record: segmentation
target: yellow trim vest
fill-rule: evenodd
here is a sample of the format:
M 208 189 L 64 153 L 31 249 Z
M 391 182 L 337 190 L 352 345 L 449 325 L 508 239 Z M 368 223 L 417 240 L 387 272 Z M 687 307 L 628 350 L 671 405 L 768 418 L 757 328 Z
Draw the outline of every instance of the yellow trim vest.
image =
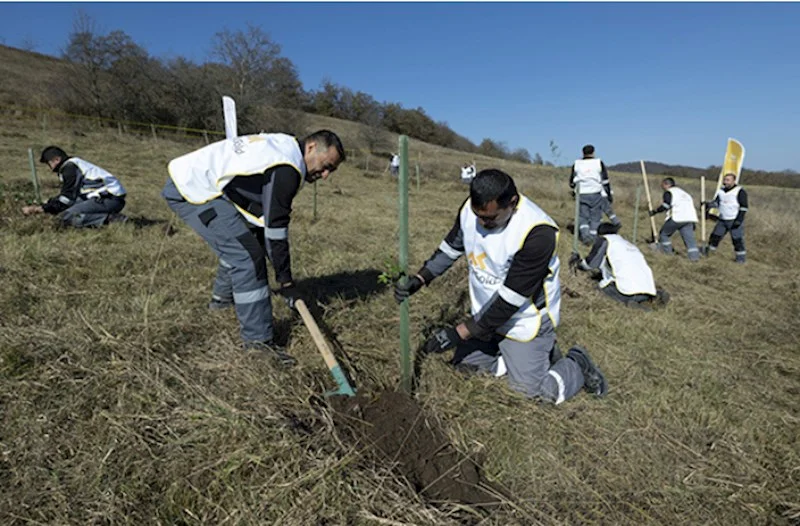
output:
M 72 163 L 78 168 L 82 175 L 80 193 L 87 198 L 98 197 L 105 193 L 120 197 L 126 195 L 126 191 L 117 178 L 103 168 L 77 157 L 70 157 L 63 164 Z
M 742 187 L 738 186 L 727 192 L 723 188 L 718 191 L 720 219 L 725 220 L 732 220 L 736 218 L 740 210 L 740 206 L 738 200 L 738 194 Z
M 463 235 L 464 248 L 469 268 L 469 284 L 472 315 L 476 316 L 495 294 L 514 294 L 504 284 L 514 256 L 521 248 L 530 231 L 537 225 L 548 225 L 558 229 L 556 223 L 539 207 L 521 194 L 520 200 L 509 222 L 503 229 L 487 230 L 480 226 L 468 200 L 460 211 L 460 224 Z M 560 284 L 558 275 L 560 263 L 555 251 L 549 263 L 550 272 L 545 280 L 542 294 L 538 299 L 527 298 L 517 311 L 497 332 L 517 341 L 529 341 L 537 336 L 543 316 L 549 316 L 554 327 L 558 326 L 560 309 Z
M 295 169 L 303 182 L 306 175 L 306 167 L 302 151 L 295 137 L 284 134 L 258 134 L 237 137 L 216 142 L 172 160 L 168 166 L 169 173 L 177 189 L 186 201 L 193 204 L 202 204 L 220 196 L 224 187 L 235 177 L 263 174 L 269 168 L 280 165 L 289 165 Z M 257 218 L 236 206 L 238 210 L 252 223 L 263 226 L 263 217 Z
M 602 180 L 602 167 L 600 159 L 592 158 L 588 159 L 580 159 L 575 161 L 574 166 L 575 173 L 574 182 L 581 184 L 579 185 L 580 195 L 601 193 L 603 191 Z
M 694 207 L 693 197 L 681 188 L 672 187 L 667 190 L 672 196 L 672 201 L 671 206 L 666 215 L 665 221 L 671 218 L 677 223 L 698 223 L 698 218 L 697 213 Z
M 602 289 L 615 281 L 618 290 L 625 295 L 645 294 L 656 295 L 656 287 L 652 272 L 640 250 L 634 245 L 617 234 L 603 236 L 608 243 L 606 256 L 600 267 L 602 279 L 599 285 Z

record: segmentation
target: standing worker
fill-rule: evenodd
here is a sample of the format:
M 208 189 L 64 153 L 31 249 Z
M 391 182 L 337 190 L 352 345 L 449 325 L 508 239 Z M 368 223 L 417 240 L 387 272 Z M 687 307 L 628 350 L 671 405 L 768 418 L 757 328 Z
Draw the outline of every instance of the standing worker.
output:
M 242 136 L 216 142 L 172 160 L 168 165 L 169 177 L 162 194 L 171 208 L 206 241 L 220 259 L 210 306 L 213 310 L 234 306 L 239 323 L 244 350 L 264 354 L 282 365 L 292 365 L 296 361 L 274 341 L 272 309 L 265 256 L 270 258 L 279 287 L 279 292 L 291 307 L 298 297 L 291 270 L 288 231 L 293 200 L 304 182 L 312 183 L 318 179 L 326 179 L 346 158 L 340 138 L 330 130 L 320 130 L 301 140 L 286 134 L 262 134 Z
M 605 396 L 607 389 L 606 379 L 583 348 L 575 347 L 551 364 L 551 355 L 556 345 L 555 330 L 559 320 L 560 304 L 559 259 L 556 254 L 558 226 L 544 211 L 526 197 L 519 194 L 512 177 L 496 168 L 478 172 L 470 187 L 470 196 L 460 209 L 453 227 L 430 258 L 414 277 L 400 279 L 395 286 L 395 299 L 400 303 L 445 272 L 463 255 L 467 256 L 472 317 L 456 326 L 436 330 L 424 347 L 426 353 L 440 353 L 457 349 L 451 364 L 497 375 L 501 356 L 507 370 L 509 386 L 531 397 L 538 397 L 558 404 L 576 395 L 582 388 L 598 396 Z
M 661 205 L 656 209 L 649 212 L 650 216 L 666 211 L 666 221 L 660 230 L 658 244 L 663 253 L 670 254 L 674 253 L 671 240 L 671 236 L 677 231 L 679 231 L 687 250 L 688 260 L 695 262 L 699 260 L 700 254 L 696 242 L 694 231 L 698 218 L 691 195 L 676 185 L 673 178 L 668 177 L 662 180 L 661 186 L 664 191 Z
M 393 154 L 392 158 L 390 162 L 390 174 L 394 177 L 398 177 L 399 173 L 400 163 L 400 158 L 398 154 Z
M 706 205 L 718 208 L 719 212 L 719 219 L 710 236 L 708 248 L 709 252 L 715 252 L 720 242 L 726 233 L 730 232 L 735 254 L 735 263 L 745 263 L 746 257 L 744 238 L 744 220 L 748 207 L 748 200 L 746 191 L 740 186 L 736 184 L 736 177 L 734 173 L 729 173 L 724 176 L 722 188 L 716 193 L 714 199 Z
M 104 169 L 80 158 L 70 156 L 58 146 L 48 146 L 41 154 L 40 162 L 48 165 L 53 172 L 57 173 L 62 185 L 59 195 L 50 199 L 42 205 L 30 205 L 22 208 L 22 214 L 29 215 L 45 213 L 52 215 L 61 215 L 60 222 L 64 225 L 78 228 L 91 227 L 98 227 L 114 222 L 126 222 L 128 218 L 119 212 L 125 207 L 126 191 L 117 178 Z
M 613 202 L 613 198 L 607 171 L 603 161 L 594 157 L 595 149 L 593 145 L 586 145 L 582 148 L 583 158 L 575 161 L 573 165 L 569 185 L 574 190 L 578 182 L 580 195 L 576 197 L 580 200 L 579 215 L 579 240 L 586 245 L 591 245 L 597 235 L 597 229 L 602 219 L 603 207 L 603 197 L 601 193 L 605 192 L 609 205 Z

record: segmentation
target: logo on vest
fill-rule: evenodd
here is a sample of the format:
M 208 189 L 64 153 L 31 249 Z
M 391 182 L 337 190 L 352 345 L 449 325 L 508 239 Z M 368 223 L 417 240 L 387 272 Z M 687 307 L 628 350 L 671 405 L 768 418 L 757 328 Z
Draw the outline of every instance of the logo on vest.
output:
M 486 266 L 484 262 L 487 257 L 485 253 L 481 253 L 476 256 L 473 252 L 467 253 L 467 258 L 471 266 L 481 270 L 486 270 Z
M 245 144 L 244 140 L 240 137 L 236 137 L 233 141 L 234 151 L 237 155 L 240 155 L 244 153 L 245 149 Z

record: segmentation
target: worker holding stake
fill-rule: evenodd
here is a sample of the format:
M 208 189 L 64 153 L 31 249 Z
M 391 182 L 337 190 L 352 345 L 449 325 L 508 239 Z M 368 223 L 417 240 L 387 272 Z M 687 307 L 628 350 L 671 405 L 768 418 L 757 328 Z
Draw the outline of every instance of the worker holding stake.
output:
M 126 222 L 128 218 L 119 212 L 125 207 L 126 191 L 117 178 L 104 169 L 80 158 L 70 156 L 58 146 L 48 146 L 41 154 L 40 162 L 48 165 L 53 172 L 57 173 L 62 186 L 59 194 L 42 205 L 33 205 L 22 207 L 23 215 L 32 215 L 44 213 L 52 215 L 60 215 L 61 225 L 79 228 L 98 227 L 114 222 Z
M 662 252 L 669 254 L 674 254 L 671 237 L 676 231 L 679 231 L 687 250 L 688 260 L 695 262 L 699 260 L 700 253 L 696 243 L 694 232 L 698 218 L 691 195 L 676 185 L 673 178 L 667 177 L 662 180 L 661 186 L 664 191 L 662 203 L 658 208 L 649 212 L 651 217 L 666 210 L 666 220 L 659 232 L 658 245 Z
M 661 289 L 657 289 L 652 272 L 640 250 L 634 245 L 618 234 L 619 226 L 603 222 L 598 229 L 598 237 L 587 257 L 583 260 L 577 252 L 570 256 L 569 265 L 571 269 L 585 271 L 599 271 L 600 277 L 598 288 L 611 298 L 630 307 L 649 309 L 648 305 L 657 300 L 659 304 L 666 304 L 669 300 L 669 295 Z
M 476 371 L 497 374 L 501 361 L 507 369 L 509 386 L 531 397 L 538 397 L 558 404 L 576 395 L 582 388 L 602 398 L 607 392 L 606 379 L 583 348 L 574 347 L 563 357 L 550 358 L 556 343 L 555 330 L 559 320 L 560 299 L 559 260 L 556 254 L 558 226 L 544 211 L 526 197 L 519 194 L 512 177 L 496 168 L 480 171 L 470 185 L 470 197 L 459 210 L 454 226 L 430 258 L 414 277 L 399 280 L 395 287 L 395 300 L 401 302 L 445 272 L 463 255 L 467 256 L 472 317 L 454 327 L 438 329 L 425 344 L 425 353 L 440 353 L 456 349 L 452 364 Z
M 579 229 L 579 240 L 586 245 L 591 245 L 597 235 L 597 229 L 602 219 L 602 215 L 606 204 L 604 200 L 608 203 L 607 213 L 610 217 L 614 214 L 609 205 L 614 202 L 606 167 L 600 159 L 594 157 L 595 148 L 591 145 L 587 145 L 582 148 L 583 158 L 575 161 L 570 179 L 570 188 L 575 189 L 578 182 L 579 194 L 576 198 L 580 200 Z
M 219 141 L 172 160 L 168 167 L 170 176 L 162 192 L 169 206 L 210 245 L 220 259 L 210 307 L 215 310 L 234 306 L 240 326 L 240 333 L 246 351 L 266 355 L 282 365 L 293 365 L 295 360 L 277 345 L 273 337 L 273 319 L 265 256 L 269 257 L 280 285 L 279 292 L 291 304 L 298 297 L 291 270 L 288 231 L 293 200 L 303 183 L 327 178 L 346 158 L 340 138 L 332 131 L 320 130 L 301 140 L 286 134 L 262 134 L 242 136 Z
M 708 248 L 708 253 L 716 251 L 719 244 L 726 233 L 730 232 L 735 254 L 735 263 L 745 263 L 746 255 L 744 240 L 744 218 L 748 208 L 747 192 L 741 187 L 736 184 L 736 176 L 732 172 L 724 175 L 723 186 L 716 194 L 713 200 L 708 205 L 719 209 L 719 219 L 710 236 Z

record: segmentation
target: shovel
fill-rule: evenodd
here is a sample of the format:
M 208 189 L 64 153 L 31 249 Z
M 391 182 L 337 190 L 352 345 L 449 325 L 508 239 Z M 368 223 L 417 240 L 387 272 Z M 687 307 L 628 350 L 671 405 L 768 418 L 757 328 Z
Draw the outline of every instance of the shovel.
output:
M 355 396 L 355 390 L 353 389 L 320 330 L 315 320 L 311 314 L 303 300 L 297 299 L 294 304 L 295 308 L 300 314 L 306 327 L 309 331 L 329 370 L 337 384 L 337 390 L 325 392 L 325 396 L 341 395 L 350 396 Z

